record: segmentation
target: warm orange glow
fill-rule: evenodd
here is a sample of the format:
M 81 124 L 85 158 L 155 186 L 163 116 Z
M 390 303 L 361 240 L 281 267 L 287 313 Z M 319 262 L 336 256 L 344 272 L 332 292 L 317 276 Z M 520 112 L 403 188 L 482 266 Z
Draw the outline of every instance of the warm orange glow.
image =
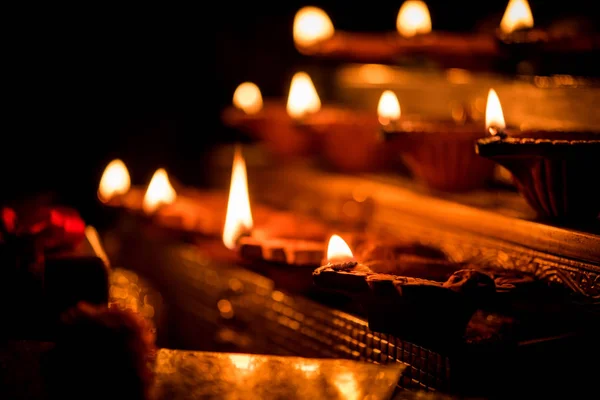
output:
M 402 5 L 398 13 L 396 25 L 398 32 L 405 37 L 411 37 L 419 34 L 423 34 L 431 32 L 432 26 L 430 15 L 427 5 L 423 1 L 415 0 L 407 0 Z
M 334 234 L 329 240 L 327 251 L 327 261 L 331 263 L 340 263 L 344 262 L 353 261 L 354 257 L 352 252 L 346 242 L 338 235 Z
M 379 101 L 377 110 L 378 114 L 379 121 L 382 125 L 386 125 L 393 121 L 397 121 L 401 115 L 401 111 L 400 107 L 399 102 L 396 95 L 391 90 L 387 90 L 382 93 Z
M 360 395 L 361 391 L 359 387 L 357 379 L 352 371 L 342 371 L 333 379 L 333 383 L 338 390 L 341 398 L 349 400 L 358 400 L 364 397 Z
M 99 184 L 98 193 L 98 197 L 104 204 L 116 196 L 125 194 L 130 188 L 130 177 L 127 169 L 123 161 L 119 159 L 115 159 L 108 164 L 104 171 Z
M 496 134 L 499 129 L 504 129 L 506 126 L 500 101 L 494 89 L 490 89 L 488 96 L 486 108 L 486 130 L 487 128 L 491 134 Z
M 256 114 L 263 108 L 263 99 L 260 90 L 257 85 L 251 82 L 244 82 L 237 87 L 233 96 L 233 103 L 236 108 L 243 110 L 247 114 Z
M 250 232 L 253 226 L 253 221 L 249 198 L 247 179 L 246 165 L 240 147 L 235 147 L 230 188 L 225 222 L 222 239 L 226 247 L 230 249 L 235 249 L 237 241 L 242 234 Z
M 287 102 L 287 111 L 289 116 L 293 118 L 300 118 L 308 114 L 314 113 L 320 110 L 321 104 L 319 96 L 309 75 L 304 72 L 298 72 L 293 76 Z
M 306 47 L 313 45 L 318 42 L 332 37 L 334 33 L 334 27 L 328 15 L 320 8 L 310 6 L 301 8 L 295 15 L 293 26 L 293 35 L 295 46 Z
M 98 257 L 105 263 L 108 267 L 110 264 L 108 257 L 103 247 L 101 242 L 100 237 L 96 229 L 92 226 L 86 226 L 84 233 L 89 243 L 97 257 Z
M 528 28 L 532 28 L 534 25 L 534 21 L 531 10 L 527 1 L 528 0 L 510 0 L 508 4 L 500 24 L 501 31 L 507 34 L 519 29 Z
M 159 206 L 173 203 L 176 198 L 176 193 L 169 181 L 167 173 L 164 169 L 160 168 L 154 174 L 149 184 L 143 199 L 143 210 L 147 213 L 153 213 Z
M 389 66 L 378 64 L 366 64 L 359 67 L 358 72 L 359 77 L 366 83 L 371 84 L 381 84 L 388 83 L 393 80 L 394 75 L 393 73 L 393 69 Z

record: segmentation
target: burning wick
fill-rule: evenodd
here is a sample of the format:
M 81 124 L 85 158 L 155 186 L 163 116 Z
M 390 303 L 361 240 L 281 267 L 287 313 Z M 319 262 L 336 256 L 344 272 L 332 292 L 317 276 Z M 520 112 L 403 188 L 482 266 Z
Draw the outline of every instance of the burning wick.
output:
M 335 234 L 330 237 L 328 244 L 327 251 L 327 260 L 329 264 L 335 264 L 356 263 L 352 252 L 346 242 L 338 235 Z
M 392 122 L 399 120 L 401 115 L 401 110 L 397 96 L 391 90 L 387 90 L 382 93 L 379 101 L 377 110 L 379 122 L 383 125 L 387 125 Z
M 233 103 L 236 108 L 240 109 L 249 115 L 258 113 L 263 108 L 263 101 L 261 93 L 257 85 L 251 82 L 244 82 L 237 87 L 233 96 Z
M 432 26 L 430 15 L 427 5 L 423 1 L 415 0 L 408 0 L 402 4 L 397 17 L 396 27 L 398 32 L 405 37 L 412 37 L 418 34 L 425 34 L 431 32 Z
M 490 89 L 488 95 L 486 109 L 486 128 L 492 136 L 497 135 L 502 135 L 503 131 L 506 127 L 505 121 L 502 109 L 499 98 L 494 89 Z
M 172 204 L 176 199 L 177 195 L 170 183 L 167 173 L 164 169 L 160 168 L 154 174 L 148 186 L 146 193 L 145 193 L 142 206 L 144 211 L 149 214 L 157 210 L 159 206 L 163 205 Z
M 297 47 L 308 47 L 324 40 L 331 38 L 334 33 L 334 27 L 330 18 L 322 9 L 316 7 L 308 6 L 300 9 L 295 16 L 293 26 L 293 39 Z
M 237 247 L 237 243 L 240 237 L 251 232 L 253 225 L 253 221 L 249 198 L 247 179 L 246 165 L 240 147 L 236 146 L 234 152 L 231 181 L 227 209 L 222 239 L 226 247 L 232 250 Z
M 320 99 L 313 83 L 309 75 L 304 72 L 298 72 L 293 76 L 289 92 L 286 109 L 289 116 L 295 119 L 300 119 L 306 115 L 318 112 L 321 107 Z
M 508 34 L 520 29 L 532 28 L 534 25 L 534 21 L 531 10 L 527 1 L 528 0 L 510 0 L 508 4 L 500 24 L 500 28 L 502 32 Z
M 131 185 L 129 173 L 123 161 L 119 159 L 115 159 L 108 164 L 103 173 L 99 184 L 98 193 L 98 197 L 102 203 L 107 203 L 115 197 L 118 196 L 123 195 L 129 191 Z

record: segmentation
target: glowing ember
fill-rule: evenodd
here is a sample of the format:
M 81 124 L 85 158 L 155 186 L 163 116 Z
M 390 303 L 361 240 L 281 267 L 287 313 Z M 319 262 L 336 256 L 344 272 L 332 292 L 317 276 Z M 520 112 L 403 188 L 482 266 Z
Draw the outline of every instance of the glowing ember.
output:
M 124 162 L 119 159 L 117 159 L 110 162 L 104 171 L 99 184 L 98 193 L 98 198 L 104 203 L 106 203 L 116 196 L 125 194 L 129 191 L 131 183 L 129 174 Z
M 409 0 L 404 2 L 399 11 L 396 24 L 397 30 L 403 37 L 411 37 L 420 34 L 425 34 L 431 32 L 432 26 L 430 15 L 427 5 L 423 1 L 415 0 Z
M 327 251 L 327 261 L 330 263 L 341 263 L 345 262 L 354 261 L 354 257 L 352 252 L 346 242 L 339 236 L 334 234 L 329 240 Z
M 235 107 L 242 110 L 249 115 L 258 113 L 263 108 L 263 99 L 260 90 L 257 85 L 251 82 L 244 82 L 237 87 L 233 96 L 233 103 Z
M 486 128 L 493 136 L 500 130 L 505 128 L 506 126 L 500 101 L 494 89 L 490 89 L 488 96 L 486 108 Z
M 379 121 L 382 125 L 386 125 L 393 121 L 397 121 L 401 115 L 401 109 L 396 95 L 390 90 L 385 90 L 382 94 L 379 101 L 377 110 L 378 114 Z
M 228 202 L 226 217 L 222 239 L 226 247 L 230 249 L 235 249 L 236 243 L 240 236 L 251 231 L 253 225 L 253 221 L 249 198 L 247 179 L 246 165 L 240 147 L 235 148 L 232 170 L 232 174 Z
M 534 27 L 534 21 L 531 10 L 527 1 L 528 0 L 510 0 L 508 4 L 500 24 L 501 31 L 508 34 L 519 29 L 530 28 Z
M 176 193 L 171 185 L 166 171 L 161 168 L 155 172 L 149 184 L 143 200 L 143 210 L 147 213 L 153 213 L 160 205 L 172 204 L 176 198 Z
M 321 102 L 310 76 L 304 72 L 298 72 L 293 76 L 287 102 L 287 111 L 289 116 L 293 118 L 301 118 L 307 114 L 314 113 L 320 110 L 321 106 Z
M 334 27 L 328 15 L 320 8 L 310 6 L 301 8 L 295 15 L 293 26 L 293 34 L 294 42 L 297 47 L 307 47 L 313 45 L 318 42 L 332 37 L 334 33 Z

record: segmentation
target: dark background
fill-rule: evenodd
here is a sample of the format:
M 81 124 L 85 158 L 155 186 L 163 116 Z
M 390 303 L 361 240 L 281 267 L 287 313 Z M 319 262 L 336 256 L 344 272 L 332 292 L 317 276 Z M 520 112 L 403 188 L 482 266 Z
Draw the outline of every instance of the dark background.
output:
M 0 199 L 4 201 L 48 190 L 56 191 L 63 201 L 85 210 L 95 199 L 96 187 L 104 166 L 115 157 L 121 157 L 129 167 L 134 183 L 145 184 L 157 167 L 162 166 L 184 183 L 202 185 L 207 173 L 205 156 L 215 144 L 232 141 L 234 137 L 219 125 L 219 111 L 230 102 L 235 86 L 246 80 L 252 80 L 260 86 L 264 96 L 282 96 L 296 65 L 310 62 L 294 50 L 291 31 L 294 14 L 302 6 L 310 4 L 298 1 L 272 1 L 201 3 L 192 8 L 178 8 L 174 6 L 122 5 L 115 7 L 88 4 L 58 8 L 24 10 L 12 21 L 2 62 L 9 72 L 4 77 L 6 90 L 5 122 L 3 131 Z M 497 26 L 508 1 L 427 0 L 435 30 L 469 31 L 478 29 L 487 21 L 489 26 Z M 319 1 L 311 4 L 324 8 L 333 20 L 336 29 L 365 31 L 394 30 L 396 17 L 401 1 L 349 2 L 345 1 Z M 530 0 L 537 26 L 571 15 L 595 15 L 592 2 L 570 0 L 561 4 Z

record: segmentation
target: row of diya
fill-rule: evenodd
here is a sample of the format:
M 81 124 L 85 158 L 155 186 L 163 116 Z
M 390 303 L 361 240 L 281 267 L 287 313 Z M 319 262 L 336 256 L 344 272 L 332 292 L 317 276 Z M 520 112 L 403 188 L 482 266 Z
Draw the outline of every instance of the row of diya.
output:
M 328 57 L 365 62 L 397 62 L 399 57 L 423 54 L 430 57 L 460 56 L 464 58 L 490 61 L 510 57 L 512 53 L 532 56 L 532 52 L 544 54 L 556 54 L 590 52 L 599 48 L 600 43 L 597 37 L 572 31 L 567 31 L 563 28 L 550 30 L 534 29 L 534 19 L 527 0 L 510 0 L 495 34 L 460 34 L 448 32 L 433 32 L 431 19 L 427 5 L 423 1 L 407 0 L 402 5 L 398 13 L 396 23 L 397 32 L 375 34 L 340 32 L 336 31 L 330 18 L 323 10 L 315 7 L 304 7 L 297 12 L 294 20 L 293 35 L 296 48 L 302 53 L 307 55 Z
M 229 193 L 194 190 L 187 188 L 175 190 L 166 171 L 161 168 L 156 171 L 146 189 L 131 186 L 131 180 L 127 168 L 122 160 L 113 160 L 106 168 L 101 178 L 98 190 L 98 198 L 105 206 L 122 211 L 139 219 L 144 225 L 138 225 L 139 230 L 154 227 L 171 237 L 192 239 L 209 258 L 237 263 L 272 277 L 278 284 L 295 291 L 304 291 L 312 289 L 312 271 L 324 263 L 328 265 L 354 261 L 354 256 L 345 241 L 329 227 L 319 221 L 289 212 L 280 211 L 257 203 L 251 208 L 248 190 L 246 164 L 240 148 L 235 149 Z M 363 254 L 379 240 L 363 232 L 339 232 Z M 294 267 L 283 272 L 281 266 Z
M 234 92 L 233 105 L 224 110 L 222 117 L 225 124 L 244 132 L 264 143 L 266 147 L 283 160 L 318 155 L 338 170 L 351 173 L 377 170 L 394 165 L 399 158 L 415 177 L 429 188 L 445 191 L 464 191 L 482 188 L 494 177 L 494 162 L 511 172 L 515 184 L 526 200 L 541 217 L 559 219 L 595 220 L 600 212 L 600 193 L 594 190 L 590 175 L 594 176 L 600 169 L 600 134 L 595 132 L 573 132 L 546 130 L 521 130 L 507 128 L 499 99 L 494 89 L 489 90 L 484 124 L 477 121 L 426 120 L 421 117 L 402 115 L 398 97 L 391 91 L 384 91 L 380 98 L 376 113 L 337 106 L 323 105 L 309 75 L 299 71 L 293 76 L 286 104 L 281 100 L 263 100 L 259 87 L 251 82 L 242 83 Z

